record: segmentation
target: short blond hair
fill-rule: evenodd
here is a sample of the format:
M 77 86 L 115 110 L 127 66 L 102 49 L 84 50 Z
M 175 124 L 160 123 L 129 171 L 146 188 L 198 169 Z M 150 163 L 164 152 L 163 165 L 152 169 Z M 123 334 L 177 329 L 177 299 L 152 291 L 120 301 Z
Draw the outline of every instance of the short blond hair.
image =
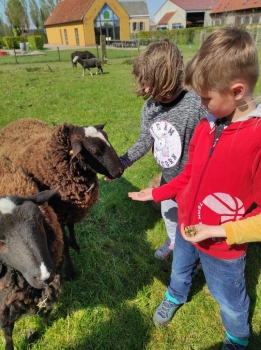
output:
M 134 74 L 136 83 L 135 92 L 138 96 L 141 96 L 146 99 L 152 96 L 154 102 L 162 101 L 164 99 L 169 99 L 177 93 L 183 85 L 184 71 L 184 67 L 182 55 L 176 45 L 172 44 L 168 39 L 163 39 L 151 43 L 136 59 L 134 63 L 132 73 Z M 150 88 L 150 92 L 145 91 L 146 88 Z
M 192 60 L 189 61 L 185 70 L 185 86 L 194 90 L 200 95 L 212 90 L 222 94 L 229 90 L 232 84 L 240 80 L 244 80 L 248 85 L 249 93 L 253 92 L 259 76 L 259 72 L 258 53 L 255 45 L 249 33 L 242 29 L 234 27 L 230 28 L 225 27 L 214 31 L 208 36 Z

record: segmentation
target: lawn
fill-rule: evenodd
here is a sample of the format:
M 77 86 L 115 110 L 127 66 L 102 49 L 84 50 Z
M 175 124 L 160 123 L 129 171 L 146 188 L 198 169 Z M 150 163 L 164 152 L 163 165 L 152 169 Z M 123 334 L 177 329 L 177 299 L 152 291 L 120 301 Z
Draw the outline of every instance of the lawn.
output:
M 196 278 L 187 303 L 178 311 L 173 320 L 166 328 L 156 328 L 152 321 L 153 312 L 163 298 L 170 273 L 171 260 L 160 262 L 154 259 L 154 251 L 166 238 L 165 228 L 159 212 L 148 202 L 132 202 L 127 196 L 128 192 L 147 187 L 151 178 L 159 172 L 151 152 L 126 170 L 122 178 L 106 183 L 100 175 L 100 199 L 83 222 L 77 225 L 77 239 L 81 248 L 81 253 L 70 252 L 78 275 L 75 281 L 63 283 L 63 291 L 60 299 L 47 323 L 37 315 L 31 316 L 24 316 L 16 323 L 14 333 L 15 349 L 20 350 L 29 349 L 25 338 L 30 328 L 39 331 L 39 337 L 29 348 L 34 350 L 220 350 L 224 334 L 224 330 L 220 319 L 218 306 L 209 293 L 202 271 Z M 139 135 L 140 112 L 144 101 L 133 94 L 132 60 L 138 54 L 138 50 L 112 50 L 107 52 L 108 62 L 104 67 L 104 74 L 91 77 L 88 73 L 82 78 L 82 68 L 72 69 L 70 61 L 70 54 L 72 50 L 60 51 L 60 62 L 57 51 L 49 52 L 44 56 L 18 58 L 19 64 L 14 63 L 14 57 L 0 56 L 1 105 L 0 112 L 0 125 L 3 126 L 15 120 L 28 117 L 42 119 L 50 125 L 56 125 L 66 122 L 79 125 L 88 125 L 106 123 L 105 130 L 118 154 L 122 155 L 135 142 Z M 251 317 L 252 335 L 248 350 L 261 350 L 261 246 L 257 244 L 250 244 L 246 271 L 248 292 L 251 299 Z M 186 61 L 193 55 L 197 48 L 186 46 L 180 48 Z M 0 336 L 0 349 L 4 348 L 3 340 Z M 257 94 L 261 91 L 258 83 Z

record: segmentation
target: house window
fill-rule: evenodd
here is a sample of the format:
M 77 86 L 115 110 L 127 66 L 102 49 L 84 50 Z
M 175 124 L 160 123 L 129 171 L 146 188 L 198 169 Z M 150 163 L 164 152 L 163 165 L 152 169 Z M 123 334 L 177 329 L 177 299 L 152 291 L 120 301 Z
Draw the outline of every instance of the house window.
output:
M 63 46 L 63 40 L 62 31 L 60 29 L 60 35 L 61 43 Z
M 144 22 L 140 22 L 140 30 L 144 30 Z
M 68 41 L 67 31 L 65 28 L 64 30 L 65 44 L 68 45 L 69 44 Z
M 137 30 L 137 23 L 135 22 L 133 22 L 132 26 L 132 30 L 135 31 Z
M 74 29 L 75 35 L 76 45 L 79 46 L 80 46 L 79 34 L 78 33 L 78 28 L 76 28 Z

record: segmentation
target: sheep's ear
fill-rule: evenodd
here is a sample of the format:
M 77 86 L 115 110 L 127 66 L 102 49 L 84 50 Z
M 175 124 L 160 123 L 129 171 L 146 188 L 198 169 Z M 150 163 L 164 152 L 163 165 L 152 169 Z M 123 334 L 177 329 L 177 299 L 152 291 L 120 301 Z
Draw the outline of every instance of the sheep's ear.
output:
M 72 158 L 72 159 L 74 158 L 81 152 L 82 148 L 81 142 L 80 142 L 77 140 L 73 140 L 71 143 L 73 153 Z
M 94 127 L 98 129 L 102 129 L 103 131 L 103 129 L 106 124 L 105 122 L 104 124 L 94 125 Z
M 52 198 L 58 191 L 60 187 L 58 187 L 52 190 L 49 190 L 43 191 L 31 196 L 25 197 L 23 197 L 27 200 L 30 200 L 35 203 L 35 204 L 40 205 L 46 202 Z

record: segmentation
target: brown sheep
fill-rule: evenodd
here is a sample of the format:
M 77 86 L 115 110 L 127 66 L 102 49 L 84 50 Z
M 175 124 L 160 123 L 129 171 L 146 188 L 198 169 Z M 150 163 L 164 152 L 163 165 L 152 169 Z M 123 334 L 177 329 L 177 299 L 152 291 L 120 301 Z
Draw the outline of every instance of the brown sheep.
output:
M 53 129 L 40 120 L 27 118 L 14 121 L 0 130 L 0 154 L 8 157 L 31 176 L 40 190 L 53 189 L 59 186 L 59 196 L 53 197 L 49 203 L 55 211 L 64 232 L 66 277 L 71 280 L 75 274 L 69 254 L 69 245 L 79 251 L 79 247 L 76 242 L 74 232 L 74 224 L 83 220 L 91 208 L 98 200 L 99 190 L 97 172 L 111 178 L 116 178 L 122 176 L 123 168 L 116 153 L 110 144 L 107 135 L 103 130 L 104 125 L 80 127 L 65 123 Z M 69 229 L 70 241 L 66 236 L 64 228 L 66 225 Z

